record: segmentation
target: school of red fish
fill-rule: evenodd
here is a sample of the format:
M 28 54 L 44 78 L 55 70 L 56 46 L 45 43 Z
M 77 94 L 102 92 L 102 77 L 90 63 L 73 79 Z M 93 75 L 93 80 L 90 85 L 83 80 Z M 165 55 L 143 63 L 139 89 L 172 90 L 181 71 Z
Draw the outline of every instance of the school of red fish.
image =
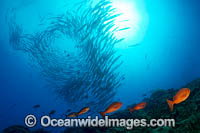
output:
M 171 101 L 167 99 L 166 98 L 167 104 L 168 104 L 171 111 L 173 111 L 174 104 L 178 104 L 184 101 L 189 97 L 190 93 L 190 89 L 188 88 L 183 88 L 179 90 L 173 98 L 173 100 Z M 98 113 L 103 117 L 105 117 L 105 115 L 116 111 L 120 109 L 122 105 L 122 103 L 120 102 L 115 102 L 111 104 L 104 110 L 106 111 L 100 112 Z M 130 113 L 134 113 L 132 112 L 135 111 L 143 109 L 147 106 L 147 103 L 146 102 L 142 102 L 140 103 L 139 103 L 132 107 L 129 107 L 128 109 Z M 75 112 L 71 113 L 68 115 L 66 116 L 69 117 L 79 117 L 77 116 L 82 115 L 88 112 L 90 108 L 88 107 L 86 107 L 82 109 L 78 112 Z
M 188 88 L 183 88 L 181 89 L 177 92 L 173 98 L 173 100 L 170 100 L 166 99 L 166 101 L 171 111 L 173 111 L 175 103 L 176 104 L 178 104 L 184 101 L 189 97 L 190 93 L 190 89 Z M 104 111 L 98 113 L 104 118 L 107 114 L 108 114 L 116 111 L 120 109 L 123 104 L 122 102 L 114 102 L 108 106 Z M 67 118 L 77 117 L 87 113 L 90 109 L 90 107 L 85 107 L 81 109 L 79 110 L 81 111 L 76 112 L 72 112 L 71 111 L 71 109 L 69 109 L 65 112 L 67 113 L 70 112 L 68 115 L 64 114 L 63 115 Z M 132 113 L 134 112 L 132 111 L 135 111 L 143 109 L 147 106 L 147 103 L 145 102 L 141 102 L 132 107 L 128 107 L 129 112 Z M 55 114 L 56 111 L 55 110 L 51 110 L 49 114 L 50 116 Z M 34 109 L 40 108 L 40 105 L 38 104 L 33 106 Z

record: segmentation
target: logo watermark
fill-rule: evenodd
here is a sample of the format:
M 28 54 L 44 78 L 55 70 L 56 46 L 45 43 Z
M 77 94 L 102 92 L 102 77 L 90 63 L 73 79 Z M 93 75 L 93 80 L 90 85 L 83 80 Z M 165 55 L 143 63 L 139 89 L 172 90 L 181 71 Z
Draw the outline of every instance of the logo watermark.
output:
M 33 115 L 27 115 L 25 118 L 25 125 L 28 127 L 34 127 L 36 125 L 37 121 L 36 117 Z
M 62 119 L 50 118 L 52 117 L 45 115 L 47 116 L 42 116 L 39 120 L 41 126 L 44 127 L 124 127 L 129 130 L 134 128 L 135 127 L 157 127 L 155 126 L 162 127 L 175 127 L 175 120 L 173 119 L 151 119 L 148 123 L 146 119 L 109 119 L 108 115 L 107 117 L 106 115 L 104 119 L 97 117 L 93 118 L 91 116 L 87 116 L 89 117 L 85 119 L 77 119 L 79 118 L 73 119 Z M 27 115 L 25 118 L 25 125 L 28 127 L 33 127 L 36 125 L 37 121 L 36 117 L 33 115 Z

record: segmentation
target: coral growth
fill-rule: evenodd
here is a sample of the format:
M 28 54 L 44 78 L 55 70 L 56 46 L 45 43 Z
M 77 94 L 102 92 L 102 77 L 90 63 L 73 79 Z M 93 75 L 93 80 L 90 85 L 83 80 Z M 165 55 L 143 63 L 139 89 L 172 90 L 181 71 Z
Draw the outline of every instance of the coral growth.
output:
M 160 89 L 152 93 L 152 95 L 148 98 L 143 99 L 147 102 L 147 106 L 145 109 L 136 111 L 132 114 L 126 109 L 122 111 L 119 111 L 110 116 L 109 118 L 120 118 L 131 119 L 129 118 L 136 119 L 144 119 L 144 118 L 148 120 L 153 119 L 157 119 L 161 118 L 166 119 L 175 119 L 176 122 L 175 127 L 147 127 L 134 127 L 133 129 L 129 130 L 128 131 L 125 127 L 123 128 L 118 127 L 106 128 L 70 128 L 66 129 L 66 132 L 82 133 L 95 132 L 99 133 L 101 132 L 108 133 L 112 132 L 116 133 L 121 132 L 126 132 L 130 133 L 139 132 L 184 132 L 188 131 L 192 132 L 196 132 L 200 131 L 200 88 L 200 79 L 197 79 L 186 85 L 182 87 L 185 87 L 190 88 L 191 92 L 189 98 L 185 101 L 179 104 L 175 105 L 173 112 L 171 112 L 166 101 L 167 98 L 171 99 L 176 93 L 178 91 L 174 89 L 162 90 Z M 20 128 L 15 128 L 11 127 L 4 130 L 5 133 L 9 133 L 10 130 L 13 129 L 12 130 L 16 129 L 17 131 L 20 129 L 23 131 L 27 130 L 25 131 L 29 132 L 29 130 L 25 128 L 20 127 Z

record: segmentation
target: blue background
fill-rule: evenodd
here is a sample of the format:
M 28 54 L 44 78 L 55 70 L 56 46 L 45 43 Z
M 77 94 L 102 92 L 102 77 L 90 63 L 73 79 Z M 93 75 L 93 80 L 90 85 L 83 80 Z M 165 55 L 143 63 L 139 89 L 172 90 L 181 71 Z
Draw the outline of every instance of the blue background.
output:
M 199 14 L 200 10 L 200 1 L 196 0 L 147 0 L 144 2 L 149 18 L 149 24 L 144 37 L 136 46 L 118 50 L 123 55 L 121 59 L 125 62 L 120 69 L 120 71 L 126 74 L 126 78 L 122 85 L 118 90 L 117 99 L 124 103 L 123 108 L 126 108 L 126 106 L 141 101 L 143 93 L 150 95 L 152 91 L 160 88 L 165 89 L 174 88 L 178 88 L 195 79 L 200 77 L 200 25 L 200 18 Z M 30 0 L 26 2 L 22 0 L 16 1 L 13 0 L 9 1 L 4 0 L 0 2 L 0 30 L 0 92 L 0 130 L 14 124 L 24 124 L 24 117 L 28 114 L 32 113 L 37 115 L 48 114 L 50 110 L 54 109 L 57 111 L 55 117 L 59 117 L 68 107 L 65 102 L 56 97 L 52 90 L 50 90 L 46 84 L 45 79 L 40 75 L 39 70 L 33 68 L 28 65 L 28 58 L 23 53 L 12 50 L 8 42 L 8 29 L 4 19 L 4 14 L 7 8 L 13 5 L 21 5 L 17 8 L 23 8 L 29 11 L 25 16 L 32 12 L 33 13 L 38 9 L 43 12 L 55 12 L 53 0 L 48 2 L 44 0 L 38 5 Z M 33 23 L 37 22 L 33 14 L 32 20 L 28 20 L 32 23 L 27 23 L 23 26 L 30 27 L 29 30 L 36 30 Z M 40 104 L 41 108 L 35 111 L 32 107 L 35 104 Z M 63 5 L 67 1 L 58 1 L 57 6 Z M 26 20 L 26 17 L 22 16 L 21 20 Z M 132 42 L 125 42 L 131 45 Z

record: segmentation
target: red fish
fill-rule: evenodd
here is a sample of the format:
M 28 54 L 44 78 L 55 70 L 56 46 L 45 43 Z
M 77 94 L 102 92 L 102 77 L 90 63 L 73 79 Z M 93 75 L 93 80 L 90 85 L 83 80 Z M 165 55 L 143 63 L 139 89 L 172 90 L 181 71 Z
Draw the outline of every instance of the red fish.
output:
M 113 103 L 107 107 L 107 109 L 103 112 L 99 112 L 103 118 L 104 117 L 105 117 L 106 114 L 109 113 L 116 111 L 119 109 L 121 109 L 119 108 L 123 105 L 122 104 L 121 102 L 115 102 Z
M 73 112 L 69 114 L 68 113 L 67 117 L 77 117 L 78 112 L 77 114 L 77 112 Z
M 88 107 L 84 107 L 86 108 L 81 109 L 78 113 L 77 115 L 81 115 L 87 113 L 88 112 L 90 108 Z
M 138 104 L 131 108 L 129 107 L 128 109 L 130 112 L 131 113 L 136 110 L 139 110 L 145 108 L 147 103 L 146 102 L 142 102 Z
M 178 104 L 184 101 L 189 97 L 190 93 L 190 89 L 188 88 L 181 88 L 183 89 L 179 90 L 173 98 L 173 101 L 171 101 L 167 99 L 167 102 L 169 106 L 171 111 L 173 111 L 174 104 Z

